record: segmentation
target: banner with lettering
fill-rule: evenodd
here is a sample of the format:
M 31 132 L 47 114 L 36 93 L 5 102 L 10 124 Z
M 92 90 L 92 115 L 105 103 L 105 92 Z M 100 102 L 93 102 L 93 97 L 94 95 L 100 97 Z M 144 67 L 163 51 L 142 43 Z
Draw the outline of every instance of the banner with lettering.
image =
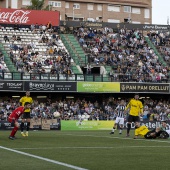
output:
M 141 92 L 146 93 L 144 92 L 156 93 L 154 92 L 159 93 L 169 93 L 169 84 L 159 83 L 120 83 L 120 92 Z
M 30 124 L 30 129 L 37 130 L 41 130 L 41 118 L 34 118 L 36 119 L 31 119 Z
M 44 119 L 42 119 L 42 130 L 50 130 L 50 122 L 51 124 L 50 120 Z
M 0 91 L 23 91 L 23 82 L 19 81 L 0 81 Z
M 61 130 L 111 130 L 113 128 L 114 122 L 115 121 L 83 121 L 81 122 L 77 120 L 73 121 L 71 120 L 67 121 L 63 120 L 61 122 Z
M 120 92 L 120 83 L 114 82 L 77 82 L 77 92 Z
M 31 118 L 30 125 L 30 129 L 33 130 L 61 130 L 61 127 L 60 120 L 56 119 L 45 119 L 37 118 L 33 118 L 32 120 Z M 0 130 L 11 130 L 15 127 L 11 125 L 11 123 L 5 120 L 0 120 Z M 19 125 L 20 128 L 21 121 L 20 118 L 18 121 Z M 24 126 L 26 127 L 27 125 L 25 122 Z
M 45 82 L 37 81 L 32 81 L 28 82 L 25 82 L 24 85 L 24 90 L 34 91 L 37 92 L 35 91 L 46 92 L 44 91 L 51 92 L 56 92 L 54 91 L 61 92 L 76 92 L 77 90 L 77 83 L 75 82 L 67 82 L 69 81 L 63 82 L 53 82 L 49 81 Z
M 117 30 L 122 28 L 126 29 L 125 28 L 129 30 L 130 29 L 148 30 L 157 30 L 168 31 L 170 29 L 169 25 L 165 25 L 149 24 L 138 24 L 122 23 L 116 23 L 100 22 L 94 22 L 82 21 L 84 22 L 80 21 L 60 21 L 60 24 L 63 25 L 67 25 L 69 27 L 78 27 L 82 26 L 87 27 L 110 27 L 114 29 L 118 29 Z
M 103 121 L 82 121 L 82 122 L 74 120 L 75 121 L 71 120 L 67 121 L 63 120 L 61 122 L 61 129 L 62 131 L 69 130 L 109 130 L 111 131 L 115 122 L 114 120 L 106 121 L 107 120 Z M 148 129 L 153 129 L 161 126 L 161 122 L 159 121 L 153 121 L 147 120 L 143 120 L 142 122 L 141 120 L 141 125 L 144 125 L 148 127 Z M 125 120 L 123 128 L 126 129 L 127 129 L 127 123 Z M 133 122 L 130 127 L 134 130 L 135 129 L 135 125 Z M 168 120 L 167 123 L 168 127 L 170 124 L 170 120 Z M 119 127 L 116 128 L 119 129 Z
M 51 22 L 52 26 L 59 26 L 60 15 L 59 11 L 50 11 L 36 10 L 32 10 L 14 9 L 4 8 L 0 8 L 0 23 L 7 24 L 11 24 L 28 25 L 35 24 L 37 23 L 39 25 L 47 25 L 48 22 Z

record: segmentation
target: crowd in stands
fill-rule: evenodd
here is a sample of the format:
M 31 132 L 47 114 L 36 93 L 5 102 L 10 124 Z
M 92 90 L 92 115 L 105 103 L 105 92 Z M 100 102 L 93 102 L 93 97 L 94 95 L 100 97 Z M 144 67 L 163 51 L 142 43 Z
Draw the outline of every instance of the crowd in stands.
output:
M 150 31 L 152 32 L 148 33 L 148 35 L 150 38 L 153 44 L 156 46 L 160 53 L 163 57 L 168 66 L 170 66 L 170 32 L 168 31 L 163 31 L 165 32 L 159 31 L 161 32 L 157 31 Z
M 44 118 L 49 119 L 53 118 L 53 114 L 56 110 L 57 111 L 61 113 L 61 117 L 59 117 L 63 120 L 79 120 L 82 116 L 84 119 L 91 120 L 113 120 L 116 118 L 116 114 L 115 109 L 120 102 L 121 100 L 120 98 L 116 99 L 109 97 L 111 98 L 104 99 L 103 101 L 99 102 L 97 100 L 94 102 L 84 99 L 79 99 L 59 100 L 53 101 L 49 99 L 48 98 L 46 102 L 39 102 L 38 100 L 34 100 L 34 102 L 32 106 L 31 115 L 34 118 Z M 169 120 L 170 118 L 170 103 L 168 99 L 161 100 L 156 100 L 149 98 L 143 98 L 142 100 L 144 108 L 143 118 L 142 116 L 141 119 L 146 120 Z M 19 100 L 14 98 L 7 98 L 9 99 L 1 100 L 0 105 L 0 119 L 3 120 L 7 120 L 8 115 L 17 107 L 20 105 Z M 127 104 L 130 99 L 131 98 L 121 98 L 125 100 L 125 104 L 128 105 Z M 125 115 L 126 119 L 127 115 Z
M 104 65 L 108 65 L 112 67 L 112 71 L 110 72 L 110 76 L 115 80 L 121 81 L 148 82 L 167 82 L 169 77 L 169 71 L 170 71 L 168 66 L 164 66 L 158 59 L 158 57 L 155 53 L 153 49 L 149 46 L 145 40 L 145 38 L 142 33 L 138 29 L 134 30 L 120 29 L 117 34 L 114 30 L 106 27 L 98 29 L 86 28 L 82 27 L 74 31 L 75 36 L 77 36 L 79 42 L 82 47 L 89 55 L 89 59 L 91 64 Z M 169 60 L 169 53 L 166 53 L 165 61 Z
M 159 58 L 151 47 L 149 46 L 140 30 L 129 30 L 122 28 L 117 32 L 111 28 L 106 27 L 100 28 L 86 28 L 82 27 L 74 29 L 74 33 L 88 57 L 88 63 L 86 64 L 109 66 L 113 69 L 107 73 L 112 81 L 129 82 L 152 82 L 157 83 L 169 81 L 170 68 L 169 67 L 170 55 L 169 38 L 169 34 L 163 33 L 162 32 L 156 33 L 151 32 L 147 34 L 153 44 L 159 48 L 159 52 L 162 54 L 167 65 L 163 65 Z M 60 38 L 60 36 L 52 26 L 50 22 L 46 25 L 31 25 L 30 28 L 19 28 L 16 24 L 13 29 L 10 26 L 10 32 L 8 32 L 7 28 L 2 27 L 0 28 L 6 32 L 2 40 L 9 46 L 9 56 L 17 68 L 17 70 L 23 73 L 43 74 L 48 73 L 53 75 L 60 74 L 72 74 L 71 65 L 72 59 Z
M 4 56 L 2 52 L 0 50 L 0 78 L 2 75 L 2 73 L 10 71 L 9 70 L 7 67 L 5 62 L 4 61 Z
M 9 48 L 9 55 L 11 59 L 17 68 L 18 71 L 24 73 L 32 73 L 37 74 L 42 73 L 50 73 L 51 75 L 58 74 L 67 74 L 71 72 L 70 66 L 71 62 L 71 57 L 70 57 L 57 32 L 55 32 L 55 31 L 50 23 L 49 22 L 46 26 L 44 25 L 36 25 L 38 24 L 33 25 L 32 24 L 30 28 L 11 28 L 12 31 L 9 32 L 13 34 L 8 34 L 6 33 L 3 38 L 3 39 L 7 44 Z M 9 29 L 7 28 L 1 28 L 2 30 L 5 29 Z

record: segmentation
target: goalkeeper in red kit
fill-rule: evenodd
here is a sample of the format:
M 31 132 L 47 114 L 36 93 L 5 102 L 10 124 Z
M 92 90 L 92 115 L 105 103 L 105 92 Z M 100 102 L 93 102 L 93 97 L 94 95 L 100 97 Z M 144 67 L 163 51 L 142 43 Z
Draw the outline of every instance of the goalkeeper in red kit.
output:
M 13 140 L 15 139 L 15 135 L 19 127 L 19 125 L 18 120 L 21 115 L 25 113 L 23 112 L 27 109 L 30 109 L 31 105 L 29 102 L 25 102 L 24 106 L 21 106 L 17 108 L 9 115 L 8 120 L 14 128 L 13 128 L 11 133 L 9 137 L 9 139 Z

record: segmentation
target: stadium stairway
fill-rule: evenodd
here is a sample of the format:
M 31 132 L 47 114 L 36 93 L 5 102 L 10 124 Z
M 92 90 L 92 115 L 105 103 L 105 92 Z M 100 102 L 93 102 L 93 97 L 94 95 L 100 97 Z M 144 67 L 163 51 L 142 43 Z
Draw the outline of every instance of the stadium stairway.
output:
M 17 71 L 17 69 L 14 64 L 14 62 L 13 64 L 7 52 L 4 48 L 2 44 L 0 44 L 0 50 L 4 56 L 4 61 L 6 65 L 10 72 L 11 74 L 13 71 L 13 79 L 16 80 L 21 80 L 21 73 Z M 11 75 L 10 74 L 9 79 L 11 79 Z M 6 79 L 8 79 L 7 77 Z
M 87 64 L 86 54 L 85 53 L 77 40 L 74 36 L 75 35 L 69 34 L 60 34 L 61 39 L 63 43 L 67 49 L 71 57 L 73 58 L 75 65 L 72 65 L 71 68 L 74 74 L 82 74 L 83 72 L 80 67 L 81 66 L 86 66 Z M 96 76 L 90 75 L 84 75 L 84 77 L 82 77 L 78 76 L 85 81 L 105 82 L 110 82 L 110 78 L 109 76 L 110 70 L 113 68 L 110 66 L 104 66 L 106 71 L 106 74 L 102 76 L 100 75 L 94 75 Z
M 145 39 L 150 47 L 154 50 L 154 52 L 158 57 L 159 62 L 163 64 L 163 66 L 167 66 L 167 63 L 165 62 L 163 58 L 160 54 L 156 48 L 150 40 L 148 36 L 145 36 Z
M 154 50 L 155 53 L 158 57 L 159 62 L 163 64 L 161 65 L 168 67 L 167 63 L 166 63 L 161 55 L 153 44 L 150 40 L 148 36 L 146 36 L 145 39 L 150 47 Z M 170 70 L 168 73 L 168 74 L 170 78 Z
M 77 40 L 74 36 L 73 34 L 60 34 L 61 40 L 62 38 L 63 43 L 66 47 L 71 56 L 76 64 L 78 65 L 85 66 L 87 63 L 86 59 L 86 55 L 82 48 Z

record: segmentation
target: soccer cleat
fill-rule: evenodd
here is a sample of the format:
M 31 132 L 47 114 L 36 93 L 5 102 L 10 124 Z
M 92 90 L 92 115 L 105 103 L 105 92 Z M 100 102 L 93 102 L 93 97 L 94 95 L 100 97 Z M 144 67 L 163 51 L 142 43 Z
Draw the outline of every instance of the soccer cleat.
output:
M 24 138 L 26 135 L 22 132 L 21 133 L 21 134 Z
M 114 134 L 114 132 L 110 132 L 110 134 Z
M 28 132 L 27 133 L 26 131 L 25 136 L 28 137 Z
M 10 136 L 9 135 L 9 139 L 14 140 L 15 138 L 16 137 Z

